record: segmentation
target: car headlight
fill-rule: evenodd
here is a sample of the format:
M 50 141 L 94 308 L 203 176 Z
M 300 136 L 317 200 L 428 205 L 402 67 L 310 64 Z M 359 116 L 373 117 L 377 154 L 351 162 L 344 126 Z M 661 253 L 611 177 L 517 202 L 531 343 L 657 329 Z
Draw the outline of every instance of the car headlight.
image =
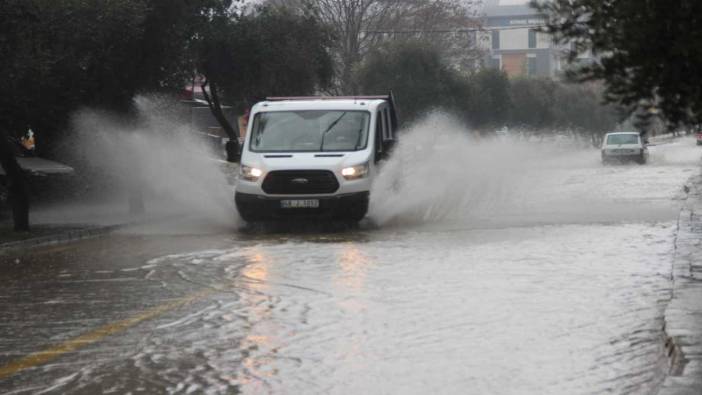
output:
M 368 163 L 364 163 L 359 165 L 347 167 L 342 169 L 341 173 L 343 177 L 347 180 L 354 180 L 363 178 L 367 176 L 369 169 Z
M 257 168 L 245 165 L 240 165 L 240 176 L 245 180 L 255 182 L 262 176 L 263 172 L 262 170 Z

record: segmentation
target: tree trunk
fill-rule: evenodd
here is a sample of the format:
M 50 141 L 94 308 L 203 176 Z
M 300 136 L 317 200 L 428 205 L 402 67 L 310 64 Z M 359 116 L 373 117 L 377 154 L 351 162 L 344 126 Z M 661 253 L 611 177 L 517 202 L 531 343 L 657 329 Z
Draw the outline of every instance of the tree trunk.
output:
M 239 162 L 239 136 L 237 132 L 226 118 L 222 109 L 216 83 L 206 80 L 201 86 L 203 94 L 213 115 L 222 127 L 229 138 L 229 141 L 226 145 L 227 162 Z M 209 85 L 209 95 L 207 91 Z
M 0 135 L 0 162 L 5 173 L 6 177 L 8 196 L 8 202 L 11 207 L 15 231 L 29 231 L 29 195 L 27 185 L 24 174 L 15 157 L 9 138 L 5 132 L 1 130 Z

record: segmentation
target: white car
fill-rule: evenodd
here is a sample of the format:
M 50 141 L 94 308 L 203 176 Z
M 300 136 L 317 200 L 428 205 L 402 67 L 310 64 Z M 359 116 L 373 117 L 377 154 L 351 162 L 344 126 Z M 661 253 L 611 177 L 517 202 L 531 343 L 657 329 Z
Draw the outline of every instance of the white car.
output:
M 241 217 L 246 221 L 303 217 L 324 217 L 343 220 L 359 221 L 367 214 L 371 186 L 378 172 L 379 161 L 387 156 L 395 142 L 397 119 L 392 95 L 387 96 L 270 98 L 257 104 L 252 108 L 246 136 L 242 149 L 240 172 L 235 191 L 236 207 Z
M 604 138 L 601 153 L 602 162 L 605 164 L 616 161 L 620 162 L 625 161 L 635 161 L 640 164 L 645 164 L 648 158 L 649 154 L 647 146 L 647 141 L 643 139 L 638 132 L 616 132 L 612 133 L 607 133 Z

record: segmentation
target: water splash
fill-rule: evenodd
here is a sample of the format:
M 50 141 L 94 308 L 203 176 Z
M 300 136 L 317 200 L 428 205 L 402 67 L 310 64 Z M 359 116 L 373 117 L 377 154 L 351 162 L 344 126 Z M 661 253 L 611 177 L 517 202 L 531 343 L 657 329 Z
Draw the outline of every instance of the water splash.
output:
M 699 161 L 699 154 L 690 153 L 690 142 L 684 140 L 652 150 L 649 165 L 628 164 L 620 166 L 605 166 L 601 164 L 599 151 L 570 139 L 561 139 L 554 130 L 551 138 L 535 138 L 517 134 L 483 138 L 445 114 L 433 113 L 403 132 L 395 154 L 383 167 L 371 193 L 370 219 L 380 226 L 424 225 L 432 223 L 452 223 L 464 226 L 516 226 L 565 222 L 571 223 L 612 222 L 646 218 L 653 220 L 669 217 L 675 196 L 671 194 L 684 179 L 689 166 Z M 651 167 L 671 176 L 665 179 L 672 187 L 646 184 Z M 644 197 L 638 192 L 642 183 L 650 189 Z M 586 179 L 595 187 L 584 187 Z
M 500 139 L 481 139 L 449 116 L 435 112 L 407 130 L 403 134 L 395 156 L 386 164 L 374 186 L 371 216 L 378 224 L 441 221 L 459 216 L 464 218 L 476 215 L 489 215 L 502 207 L 514 205 L 525 167 L 533 167 L 540 164 L 539 160 L 555 147 L 543 146 L 535 150 L 534 145 L 507 137 Z
M 73 154 L 82 158 L 89 165 L 91 176 L 105 178 L 96 184 L 104 188 L 103 197 L 126 201 L 128 195 L 137 191 L 143 195 L 148 213 L 161 213 L 179 216 L 187 215 L 216 225 L 231 226 L 237 222 L 233 201 L 233 192 L 226 174 L 233 171 L 212 146 L 194 134 L 187 123 L 178 120 L 178 104 L 166 99 L 150 96 L 140 96 L 135 99 L 137 114 L 136 120 L 119 117 L 109 113 L 88 109 L 78 112 L 73 118 Z

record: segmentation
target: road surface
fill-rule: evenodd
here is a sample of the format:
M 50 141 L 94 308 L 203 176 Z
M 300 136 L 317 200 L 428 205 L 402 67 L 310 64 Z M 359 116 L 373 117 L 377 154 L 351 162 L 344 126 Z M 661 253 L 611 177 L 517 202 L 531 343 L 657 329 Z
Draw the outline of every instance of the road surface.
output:
M 652 147 L 650 164 L 601 166 L 597 150 L 551 147 L 546 153 L 521 146 L 507 152 L 497 144 L 485 146 L 462 159 L 440 162 L 451 155 L 452 147 L 436 147 L 434 166 L 404 169 L 410 173 L 398 190 L 375 193 L 372 220 L 355 229 L 316 227 L 274 229 L 210 227 L 186 216 L 157 226 L 135 228 L 100 238 L 1 255 L 0 275 L 0 392 L 8 394 L 185 393 L 333 393 L 440 393 L 555 394 L 656 393 L 669 365 L 663 347 L 662 312 L 670 297 L 671 264 L 678 211 L 687 179 L 699 173 L 700 151 L 691 138 Z

